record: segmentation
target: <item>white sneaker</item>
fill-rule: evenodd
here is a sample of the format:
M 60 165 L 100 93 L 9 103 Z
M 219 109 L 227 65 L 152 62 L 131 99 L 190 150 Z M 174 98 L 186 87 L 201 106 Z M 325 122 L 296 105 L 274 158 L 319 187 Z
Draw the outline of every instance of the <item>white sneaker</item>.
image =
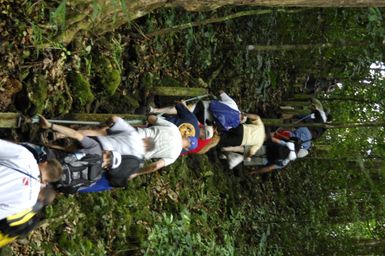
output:
M 244 158 L 243 155 L 236 153 L 231 152 L 229 153 L 227 159 L 228 157 L 229 168 L 230 170 L 237 166 L 238 165 L 243 162 Z

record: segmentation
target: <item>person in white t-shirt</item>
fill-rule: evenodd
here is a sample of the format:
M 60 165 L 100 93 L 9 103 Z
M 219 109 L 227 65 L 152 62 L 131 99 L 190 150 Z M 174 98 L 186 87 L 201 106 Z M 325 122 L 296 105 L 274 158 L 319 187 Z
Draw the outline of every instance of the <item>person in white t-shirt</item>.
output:
M 56 160 L 49 160 L 38 164 L 34 156 L 28 149 L 23 146 L 0 139 L 0 220 L 24 210 L 34 206 L 37 201 L 38 195 L 41 188 L 45 184 L 59 180 L 61 175 L 61 164 Z
M 145 159 L 158 159 L 158 160 L 141 169 L 141 171 L 135 174 L 132 178 L 141 175 L 157 171 L 161 168 L 169 165 L 175 162 L 178 157 L 183 149 L 188 151 L 192 147 L 196 147 L 196 142 L 195 137 L 182 137 L 181 133 L 176 125 L 164 119 L 159 118 L 155 115 L 148 115 L 148 123 L 153 126 L 146 128 L 138 128 L 138 133 L 144 138 L 152 138 L 155 143 L 154 149 L 150 151 L 145 153 Z

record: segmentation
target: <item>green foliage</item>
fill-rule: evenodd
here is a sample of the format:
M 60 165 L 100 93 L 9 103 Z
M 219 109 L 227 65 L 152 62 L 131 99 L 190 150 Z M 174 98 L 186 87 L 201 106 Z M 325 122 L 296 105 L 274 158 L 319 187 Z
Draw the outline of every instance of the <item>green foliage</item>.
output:
M 47 82 L 43 76 L 37 76 L 32 84 L 28 84 L 27 87 L 29 99 L 31 102 L 36 108 L 36 113 L 42 113 L 46 106 L 46 102 L 48 94 L 48 86 Z
M 115 64 L 113 65 L 108 57 L 104 56 L 96 56 L 93 58 L 94 62 L 94 74 L 95 80 L 97 84 L 98 89 L 110 96 L 114 95 L 117 89 L 121 83 L 121 72 L 118 67 L 117 69 Z M 119 54 L 117 49 L 114 53 L 114 57 L 120 57 L 120 52 Z M 120 61 L 113 57 L 114 63 Z
M 66 8 L 67 0 L 63 0 L 60 4 L 56 9 L 55 11 L 51 13 L 50 20 L 57 28 L 57 29 L 61 31 L 65 30 L 66 24 Z
M 234 255 L 234 240 L 227 235 L 224 238 L 224 245 L 218 245 L 215 238 L 215 234 L 207 235 L 203 238 L 200 233 L 191 232 L 191 215 L 186 209 L 180 213 L 179 219 L 174 219 L 173 215 L 167 216 L 167 214 L 162 215 L 159 223 L 155 224 L 148 236 L 148 241 L 145 245 L 146 249 L 145 255 L 213 255 Z M 199 221 L 199 219 L 193 221 Z
M 33 24 L 32 25 L 32 40 L 35 47 L 39 47 L 43 42 L 43 35 L 42 31 L 37 25 Z
M 78 101 L 79 105 L 83 107 L 84 106 L 89 103 L 90 103 L 94 100 L 94 96 L 92 91 L 91 89 L 91 85 L 87 79 L 81 74 L 77 73 L 71 73 L 69 76 L 69 83 L 72 91 L 75 96 L 76 94 L 76 100 Z

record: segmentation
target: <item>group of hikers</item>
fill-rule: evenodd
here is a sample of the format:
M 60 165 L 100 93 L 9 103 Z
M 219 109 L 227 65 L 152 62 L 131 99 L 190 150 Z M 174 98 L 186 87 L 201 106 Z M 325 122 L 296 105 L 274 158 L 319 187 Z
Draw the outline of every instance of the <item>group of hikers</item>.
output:
M 306 123 L 314 122 L 321 123 L 327 122 L 327 116 L 320 102 L 314 99 L 312 104 L 314 108 L 309 115 L 292 117 L 305 126 L 292 130 L 278 129 L 271 133 L 271 128 L 265 127 L 259 115 L 241 112 L 235 101 L 221 90 L 218 98 L 200 100 L 196 103 L 188 105 L 182 101 L 171 107 L 162 108 L 148 107 L 147 126 L 134 127 L 120 117 L 113 116 L 107 120 L 104 126 L 93 129 L 74 129 L 51 122 L 42 116 L 38 116 L 44 144 L 16 143 L 0 139 L 0 247 L 12 241 L 18 236 L 28 233 L 38 222 L 38 213 L 43 207 L 52 202 L 57 193 L 83 193 L 109 190 L 115 187 L 126 187 L 129 181 L 138 176 L 156 171 L 175 162 L 179 156 L 190 154 L 203 154 L 215 148 L 220 152 L 219 158 L 227 160 L 230 170 L 243 162 L 245 166 L 261 166 L 249 174 L 263 173 L 283 168 L 291 161 L 307 155 L 313 139 L 319 137 L 323 132 L 322 128 L 306 127 Z M 72 142 L 70 146 L 56 143 L 69 138 Z M 146 163 L 149 159 L 155 159 Z

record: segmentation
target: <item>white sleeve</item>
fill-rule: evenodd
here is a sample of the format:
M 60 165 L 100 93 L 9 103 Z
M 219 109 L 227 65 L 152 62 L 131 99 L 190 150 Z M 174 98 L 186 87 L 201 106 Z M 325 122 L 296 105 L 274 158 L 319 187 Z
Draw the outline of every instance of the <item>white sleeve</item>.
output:
M 110 129 L 111 132 L 123 132 L 130 131 L 128 132 L 135 130 L 135 128 L 134 128 L 129 124 L 121 118 L 119 117 L 112 127 Z
M 175 126 L 174 124 L 162 118 L 158 117 L 156 122 L 155 125 L 162 126 L 171 126 L 171 127 Z
M 177 158 L 171 158 L 167 157 L 169 158 L 162 158 L 163 162 L 164 160 L 165 166 L 166 166 L 170 165 L 175 162 Z

